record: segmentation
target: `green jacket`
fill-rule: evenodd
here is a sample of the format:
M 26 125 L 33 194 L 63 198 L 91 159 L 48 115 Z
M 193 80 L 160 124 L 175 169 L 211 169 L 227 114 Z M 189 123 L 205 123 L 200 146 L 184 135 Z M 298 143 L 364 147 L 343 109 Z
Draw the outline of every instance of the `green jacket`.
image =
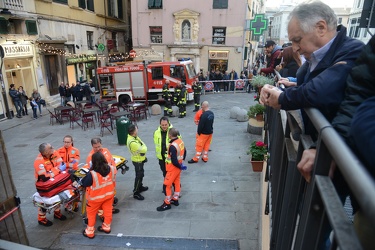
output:
M 127 141 L 127 146 L 131 155 L 131 160 L 134 162 L 143 162 L 146 158 L 147 147 L 146 145 L 138 136 L 136 137 L 129 135 L 128 134 Z

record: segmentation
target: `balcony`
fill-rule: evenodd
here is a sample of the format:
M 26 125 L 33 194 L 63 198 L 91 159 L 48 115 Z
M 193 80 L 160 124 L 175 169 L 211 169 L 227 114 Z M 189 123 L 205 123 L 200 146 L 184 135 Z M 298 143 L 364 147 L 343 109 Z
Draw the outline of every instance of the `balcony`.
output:
M 0 9 L 7 9 L 11 11 L 12 10 L 24 11 L 24 7 L 23 0 L 0 0 Z
M 288 112 L 267 108 L 265 124 L 264 142 L 268 144 L 269 156 L 266 169 L 263 173 L 265 182 L 263 190 L 265 194 L 263 200 L 264 215 L 262 221 L 262 231 L 270 230 L 262 240 L 263 249 L 328 249 L 326 245 L 330 245 L 331 249 L 362 249 L 351 219 L 343 204 L 344 197 L 337 192 L 329 173 L 334 161 L 337 170 L 339 169 L 352 194 L 357 201 L 366 220 L 375 225 L 375 182 L 355 155 L 331 125 L 317 109 L 304 109 L 319 134 L 316 144 L 316 155 L 310 183 L 306 182 L 298 170 L 297 165 L 302 156 L 303 150 L 309 149 L 313 142 L 310 137 L 302 133 L 295 119 Z M 337 189 L 341 190 L 342 186 Z

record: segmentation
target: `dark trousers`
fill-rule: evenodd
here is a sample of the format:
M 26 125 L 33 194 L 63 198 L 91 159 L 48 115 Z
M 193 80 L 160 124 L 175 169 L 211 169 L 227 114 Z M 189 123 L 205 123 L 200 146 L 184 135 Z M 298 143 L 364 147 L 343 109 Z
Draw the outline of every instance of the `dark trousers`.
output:
M 166 175 L 166 167 L 165 160 L 161 159 L 159 159 L 159 165 L 162 172 L 164 178 Z
M 144 168 L 144 164 L 143 162 L 139 163 L 140 162 L 134 162 L 134 161 L 132 162 L 135 168 L 135 177 L 134 188 L 133 193 L 139 193 L 142 186 L 143 186 Z
M 33 111 L 33 118 L 37 118 L 37 107 L 33 107 L 32 109 Z
M 21 116 L 21 111 L 22 113 L 23 107 L 22 103 L 19 99 L 18 101 L 14 101 L 14 105 L 16 109 L 17 116 Z
M 28 113 L 27 104 L 24 104 L 23 107 L 22 114 L 24 115 L 28 115 Z
M 197 110 L 198 111 L 200 107 L 200 94 L 194 94 L 194 96 L 195 110 Z

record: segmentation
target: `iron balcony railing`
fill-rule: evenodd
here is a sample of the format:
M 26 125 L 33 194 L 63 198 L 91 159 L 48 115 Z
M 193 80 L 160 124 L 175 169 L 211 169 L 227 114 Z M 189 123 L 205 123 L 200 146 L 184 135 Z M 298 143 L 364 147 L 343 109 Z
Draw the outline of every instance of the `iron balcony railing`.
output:
M 300 129 L 295 120 L 290 114 L 286 113 L 286 119 L 281 116 L 284 112 L 267 107 L 265 126 L 265 141 L 269 146 L 269 155 L 265 180 L 268 181 L 267 201 L 265 213 L 270 215 L 270 249 L 295 249 L 299 250 L 318 249 L 323 249 L 328 236 L 333 232 L 333 237 L 331 249 L 362 249 L 353 227 L 352 221 L 348 217 L 344 209 L 342 201 L 328 175 L 332 160 L 336 163 L 349 187 L 360 206 L 368 221 L 375 225 L 375 183 L 363 166 L 332 126 L 317 109 L 305 109 L 307 114 L 318 132 L 318 139 L 316 143 L 316 157 L 311 180 L 308 184 L 302 177 L 297 168 L 297 164 L 301 158 L 303 150 L 310 148 L 313 142 L 309 136 L 302 134 Z M 298 150 L 293 145 L 293 140 L 298 142 Z
M 0 9 L 16 10 L 20 10 L 20 11 L 24 10 L 24 7 L 23 0 L 0 0 Z

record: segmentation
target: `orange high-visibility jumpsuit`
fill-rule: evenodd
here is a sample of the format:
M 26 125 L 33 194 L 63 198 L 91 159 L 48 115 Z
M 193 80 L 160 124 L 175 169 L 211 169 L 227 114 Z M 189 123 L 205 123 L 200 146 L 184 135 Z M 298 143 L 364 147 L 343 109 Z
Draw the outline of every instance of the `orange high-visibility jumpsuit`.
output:
M 175 189 L 173 194 L 173 198 L 174 200 L 178 200 L 181 190 L 180 179 L 181 169 L 173 164 L 171 158 L 170 151 L 170 147 L 172 147 L 176 148 L 177 152 L 177 158 L 178 162 L 181 166 L 184 157 L 185 149 L 183 141 L 179 138 L 178 138 L 170 142 L 168 149 L 168 155 L 165 161 L 166 161 L 166 169 L 167 173 L 163 184 L 165 185 L 166 197 L 164 201 L 166 204 L 170 204 L 170 201 L 172 197 L 172 185 L 173 185 Z
M 68 148 L 62 147 L 58 149 L 58 153 L 59 153 L 63 161 L 66 165 L 67 166 L 67 170 L 77 170 L 80 158 L 80 151 L 76 148 L 72 146 L 71 146 Z
M 34 162 L 34 170 L 35 182 L 37 182 L 39 177 L 40 176 L 45 175 L 43 176 L 52 178 L 61 173 L 59 167 L 62 163 L 62 159 L 57 151 L 54 151 L 50 159 L 45 158 L 40 154 L 39 153 Z M 42 208 L 38 208 L 38 221 L 44 221 L 46 218 L 46 210 Z M 55 214 L 60 214 L 60 206 L 56 206 L 55 210 L 54 211 Z
M 201 117 L 199 121 L 198 126 L 195 150 L 196 148 L 196 153 L 193 159 L 196 162 L 198 162 L 202 155 L 202 151 L 203 151 L 203 155 L 202 160 L 205 162 L 209 161 L 208 160 L 208 153 L 212 140 L 213 130 L 213 126 L 212 128 L 213 123 L 214 115 L 212 111 L 208 110 L 208 111 L 202 113 Z M 210 131 L 205 131 L 202 129 L 208 130 Z
M 110 171 L 108 175 L 104 177 L 100 174 L 91 169 L 90 173 L 92 176 L 92 185 L 86 188 L 87 207 L 86 207 L 88 222 L 85 232 L 86 236 L 90 238 L 94 237 L 96 219 L 96 215 L 99 209 L 102 208 L 104 213 L 104 221 L 101 226 L 103 231 L 109 234 L 111 230 L 112 214 L 112 206 L 115 193 L 115 178 L 117 171 L 116 167 L 110 166 Z
M 115 167 L 116 165 L 113 157 L 112 156 L 112 155 L 108 149 L 107 148 L 103 148 L 102 147 L 101 152 L 105 157 L 107 161 L 108 164 Z M 90 167 L 91 159 L 93 154 L 95 153 L 94 150 L 91 150 L 89 153 L 89 154 L 86 160 L 86 165 L 87 163 L 88 167 Z

